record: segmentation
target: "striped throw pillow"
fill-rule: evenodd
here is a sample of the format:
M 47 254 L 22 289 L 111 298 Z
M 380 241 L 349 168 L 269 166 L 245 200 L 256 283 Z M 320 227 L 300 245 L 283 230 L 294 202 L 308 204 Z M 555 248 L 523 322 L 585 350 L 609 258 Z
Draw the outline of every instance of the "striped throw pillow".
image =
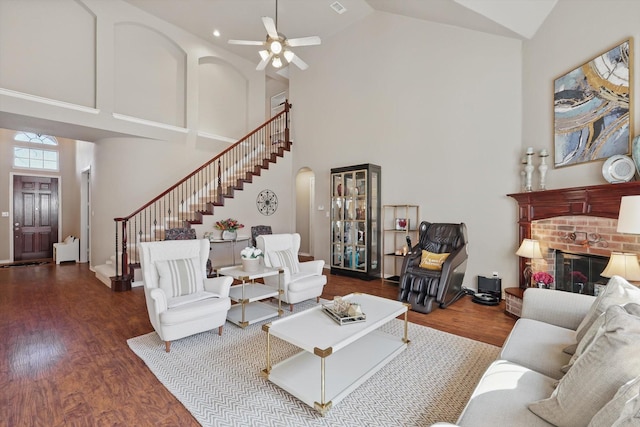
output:
M 194 293 L 203 288 L 203 279 L 202 274 L 199 269 L 199 259 L 195 257 L 193 258 L 172 260 L 156 261 L 156 267 L 159 277 L 159 286 L 167 295 L 167 297 L 172 298 Z
M 287 267 L 292 275 L 300 272 L 297 254 L 293 254 L 291 250 L 283 250 L 281 251 L 274 251 L 269 253 L 270 261 L 273 267 Z

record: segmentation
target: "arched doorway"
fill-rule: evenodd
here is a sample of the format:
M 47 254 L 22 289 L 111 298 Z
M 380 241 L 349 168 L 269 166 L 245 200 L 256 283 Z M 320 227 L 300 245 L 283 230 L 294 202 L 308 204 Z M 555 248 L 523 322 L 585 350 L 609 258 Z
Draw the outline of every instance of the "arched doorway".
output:
M 313 244 L 314 226 L 311 217 L 314 211 L 315 189 L 315 174 L 311 169 L 304 167 L 299 170 L 296 176 L 296 225 L 295 230 L 300 234 L 301 238 L 300 254 L 313 256 Z

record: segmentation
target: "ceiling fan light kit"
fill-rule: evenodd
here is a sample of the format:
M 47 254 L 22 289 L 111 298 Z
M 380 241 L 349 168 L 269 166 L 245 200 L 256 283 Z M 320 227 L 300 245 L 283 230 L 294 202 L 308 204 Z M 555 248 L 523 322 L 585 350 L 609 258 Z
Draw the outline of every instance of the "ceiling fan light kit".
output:
M 275 68 L 279 68 L 290 63 L 293 63 L 302 70 L 308 69 L 308 65 L 290 49 L 293 47 L 317 45 L 321 44 L 321 39 L 316 36 L 289 39 L 285 36 L 277 31 L 277 0 L 276 1 L 276 22 L 270 17 L 262 17 L 263 24 L 267 32 L 267 36 L 264 42 L 259 41 L 241 40 L 229 40 L 228 44 L 242 45 L 261 46 L 264 48 L 258 52 L 261 59 L 255 70 L 263 70 L 270 63 Z

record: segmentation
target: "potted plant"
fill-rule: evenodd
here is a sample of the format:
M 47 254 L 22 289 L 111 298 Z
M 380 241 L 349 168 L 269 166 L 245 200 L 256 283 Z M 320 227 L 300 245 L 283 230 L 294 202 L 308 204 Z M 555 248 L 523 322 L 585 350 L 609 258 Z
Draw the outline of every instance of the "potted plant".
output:
M 533 274 L 533 279 L 539 288 L 549 288 L 552 283 L 554 282 L 554 278 L 549 273 L 545 272 L 538 272 Z
M 255 272 L 259 270 L 260 264 L 260 258 L 264 256 L 263 252 L 259 249 L 254 247 L 245 247 L 241 252 L 241 259 L 243 270 L 246 272 Z
M 237 236 L 237 229 L 243 228 L 245 226 L 242 224 L 240 224 L 238 220 L 230 218 L 226 219 L 215 223 L 215 228 L 222 231 L 222 239 L 227 240 L 236 240 Z

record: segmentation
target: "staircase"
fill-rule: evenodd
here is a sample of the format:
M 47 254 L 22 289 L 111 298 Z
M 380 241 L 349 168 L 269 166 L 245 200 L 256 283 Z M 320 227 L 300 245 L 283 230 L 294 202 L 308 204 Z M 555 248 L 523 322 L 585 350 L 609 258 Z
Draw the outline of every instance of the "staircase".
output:
M 234 198 L 236 191 L 242 191 L 245 185 L 253 182 L 254 177 L 258 176 L 287 151 L 291 149 L 289 122 L 290 104 L 285 100 L 284 110 L 269 120 L 165 191 L 126 217 L 115 218 L 114 255 L 105 264 L 94 267 L 97 278 L 115 291 L 130 290 L 132 281 L 139 281 L 139 260 L 137 244 L 143 242 L 164 240 L 165 230 L 177 227 L 189 227 L 193 224 L 202 224 L 204 216 L 213 215 L 215 207 L 224 206 L 226 198 Z

